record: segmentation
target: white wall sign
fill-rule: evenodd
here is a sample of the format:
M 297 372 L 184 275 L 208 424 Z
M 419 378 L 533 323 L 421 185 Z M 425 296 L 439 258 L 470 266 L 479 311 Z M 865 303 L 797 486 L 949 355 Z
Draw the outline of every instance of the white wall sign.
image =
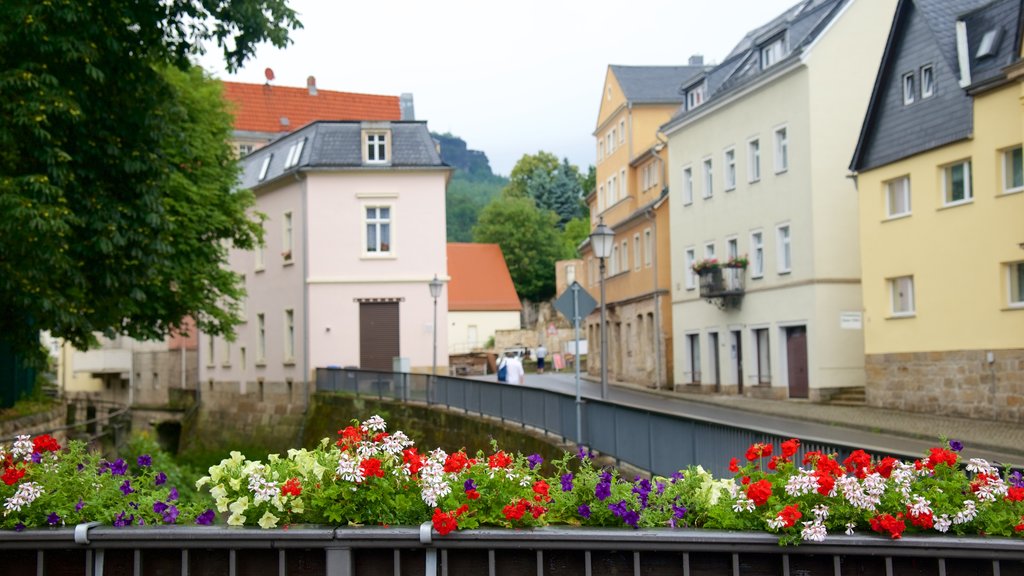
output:
M 862 330 L 862 312 L 840 312 L 840 328 L 850 330 Z

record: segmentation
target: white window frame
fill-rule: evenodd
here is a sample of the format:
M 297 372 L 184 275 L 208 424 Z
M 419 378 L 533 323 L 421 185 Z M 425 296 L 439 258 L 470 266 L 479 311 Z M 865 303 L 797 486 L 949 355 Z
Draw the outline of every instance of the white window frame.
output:
M 613 244 L 612 248 L 612 252 L 609 260 L 608 271 L 608 275 L 611 276 L 617 275 L 620 270 L 619 263 L 619 244 Z
M 216 366 L 215 351 L 215 336 L 209 335 L 207 342 L 207 358 L 206 365 L 208 368 L 212 368 Z
M 786 39 L 785 35 L 781 35 L 772 39 L 761 46 L 759 51 L 760 55 L 760 62 L 762 71 L 774 65 L 784 58 L 786 54 Z
M 758 138 L 753 138 L 748 141 L 748 182 L 751 183 L 758 182 L 761 176 L 760 155 L 760 143 Z
M 949 164 L 942 167 L 942 200 L 943 206 L 954 206 L 973 202 L 972 169 L 972 163 L 970 159 L 967 159 Z M 959 199 L 952 199 L 953 193 L 952 170 L 959 166 L 963 166 L 964 170 L 963 179 L 964 185 L 963 198 Z
M 623 272 L 627 272 L 630 270 L 629 261 L 629 252 L 628 239 L 623 239 L 621 243 L 620 262 L 620 266 Z
M 898 177 L 884 182 L 886 213 L 887 219 L 901 218 L 911 215 L 912 211 L 912 206 L 911 183 L 909 174 Z M 900 203 L 893 201 L 901 198 L 905 208 L 903 211 L 898 211 L 893 207 Z
M 914 103 L 916 98 L 915 83 L 915 76 L 914 72 L 909 72 L 902 75 L 901 79 L 902 99 L 904 105 L 909 105 Z
M 700 384 L 702 375 L 701 366 L 701 336 L 699 332 L 685 333 L 687 358 L 689 361 L 690 383 L 696 384 Z
M 633 253 L 634 265 L 634 271 L 640 271 L 642 264 L 642 246 L 640 240 L 640 234 L 636 233 L 633 237 L 634 249 Z
M 774 167 L 776 175 L 788 171 L 789 165 L 788 130 L 788 126 L 782 126 L 777 128 L 773 131 L 774 139 Z
M 888 283 L 890 295 L 890 309 L 891 317 L 897 318 L 902 317 L 911 317 L 916 315 L 916 299 L 914 281 L 913 275 L 888 278 Z M 901 288 L 909 295 L 905 300 L 907 306 L 904 310 L 900 304 L 899 291 Z
M 644 228 L 644 249 L 645 247 L 644 263 L 645 267 L 651 267 L 653 254 L 655 248 L 653 242 L 654 240 L 651 228 Z
M 266 321 L 264 313 L 257 313 L 257 347 L 256 364 L 265 364 L 266 360 Z
M 266 177 L 268 173 L 271 162 L 273 157 L 273 153 L 269 153 L 263 160 L 259 173 L 258 177 L 258 181 L 263 181 Z
M 734 146 L 724 150 L 724 156 L 725 176 L 724 174 L 725 191 L 731 191 L 736 189 L 736 154 Z
M 365 162 L 368 164 L 385 164 L 388 162 L 387 141 L 387 131 L 367 131 L 365 134 Z
M 738 258 L 739 254 L 738 245 L 738 237 L 734 236 L 730 236 L 726 240 L 727 247 L 725 260 L 728 261 L 733 259 Z
M 1007 272 L 1008 306 L 1011 308 L 1024 308 L 1024 261 L 1008 263 L 1006 267 Z
M 693 172 L 692 165 L 683 166 L 682 175 L 683 205 L 689 205 L 693 203 Z
M 751 230 L 750 239 L 751 263 L 751 279 L 758 279 L 764 277 L 765 267 L 764 242 L 763 233 L 761 229 L 752 231 Z
M 367 203 L 362 206 L 362 253 L 364 258 L 390 258 L 395 256 L 394 242 L 395 238 L 395 214 L 394 205 L 390 203 Z M 368 229 L 370 225 L 376 225 L 376 250 L 369 250 L 369 243 Z M 386 250 L 382 249 L 381 230 L 384 225 L 387 226 L 389 243 Z M 377 209 L 376 216 L 372 219 L 367 211 L 371 209 Z M 388 209 L 388 217 L 384 218 L 380 216 L 382 209 Z
M 598 186 L 598 193 L 596 198 L 598 207 L 598 212 L 603 211 L 606 207 L 605 190 L 605 186 L 602 184 Z
M 791 225 L 788 223 L 776 226 L 776 230 L 777 270 L 777 274 L 790 274 L 792 269 Z
M 619 127 L 619 144 L 625 144 L 625 120 L 620 118 Z
M 599 137 L 598 141 L 597 154 L 597 159 L 600 163 L 604 158 L 604 152 L 605 148 L 604 143 L 604 139 Z
M 704 244 L 704 259 L 707 260 L 711 259 L 716 258 L 716 247 L 714 241 Z
M 261 230 L 260 233 L 260 242 L 255 246 L 254 255 L 254 271 L 259 272 L 265 270 L 265 249 L 266 247 L 263 239 L 265 238 L 265 229 L 262 223 L 260 225 Z
M 283 214 L 282 221 L 282 257 L 285 264 L 293 263 L 293 216 L 291 211 L 288 211 Z
M 305 142 L 306 138 L 302 138 L 291 145 L 288 152 L 283 168 L 288 169 L 298 165 Z
M 934 67 L 930 64 L 921 67 L 921 100 L 932 97 L 935 93 L 935 78 Z
M 703 189 L 702 194 L 704 199 L 712 198 L 713 194 L 713 160 L 710 156 L 702 160 Z
M 1003 184 L 1003 194 L 1010 194 L 1024 191 L 1024 147 L 1019 145 L 1002 150 Z M 1021 158 L 1022 170 L 1022 180 L 1021 184 L 1017 186 L 1013 186 L 1013 158 L 1014 152 Z
M 625 168 L 621 168 L 620 173 L 621 198 L 629 197 L 629 192 L 628 181 Z
M 684 257 L 685 271 L 684 282 L 686 290 L 694 290 L 697 286 L 697 274 L 693 271 L 693 267 L 696 262 L 696 256 L 695 247 L 690 247 L 686 248 Z
M 283 314 L 284 318 L 283 349 L 283 362 L 286 364 L 293 364 L 295 360 L 295 321 L 293 309 L 285 309 Z

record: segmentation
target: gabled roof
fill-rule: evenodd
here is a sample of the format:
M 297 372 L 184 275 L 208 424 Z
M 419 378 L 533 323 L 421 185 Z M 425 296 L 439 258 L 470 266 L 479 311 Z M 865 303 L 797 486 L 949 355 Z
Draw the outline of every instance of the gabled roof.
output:
M 636 104 L 677 104 L 682 102 L 684 97 L 681 87 L 698 74 L 710 69 L 710 66 L 697 65 L 693 66 L 633 66 L 611 65 L 610 70 L 615 77 L 627 101 Z
M 972 95 L 1006 79 L 1004 67 L 1019 59 L 1023 17 L 1022 0 L 901 0 L 897 6 L 889 36 L 850 167 L 855 172 L 880 166 L 969 137 L 973 130 Z M 918 72 L 926 64 L 934 66 L 935 95 L 905 106 L 902 101 L 902 74 Z M 964 87 L 959 84 L 964 74 L 958 55 L 957 24 L 961 21 L 966 28 L 966 61 L 970 84 Z M 998 35 L 991 54 L 979 55 L 979 49 L 986 34 L 993 31 Z
M 235 118 L 234 130 L 269 133 L 291 132 L 317 120 L 401 120 L 400 97 L 332 91 L 313 88 L 301 88 L 223 81 L 223 96 L 231 104 Z
M 831 22 L 851 0 L 802 0 L 776 18 L 746 34 L 724 61 L 707 72 L 706 95 L 702 105 L 692 110 L 681 107 L 663 128 L 667 129 L 687 118 L 700 112 L 713 102 L 724 98 L 744 87 L 772 76 L 774 72 L 783 68 L 789 62 L 799 59 L 806 48 L 812 44 Z M 766 69 L 761 68 L 761 48 L 768 42 L 780 36 L 784 37 L 788 50 L 782 59 Z
M 501 250 L 498 244 L 450 243 L 447 246 L 448 270 L 451 279 L 448 286 L 448 299 L 449 311 L 521 311 L 521 305 Z
M 241 188 L 249 188 L 269 182 L 287 173 L 306 169 L 371 170 L 422 169 L 450 169 L 441 159 L 425 121 L 376 122 L 349 122 L 317 121 L 293 133 L 280 138 L 240 160 L 242 171 Z M 362 154 L 362 131 L 364 127 L 375 130 L 387 130 L 389 134 L 390 160 L 382 164 L 364 164 Z M 298 142 L 303 142 L 298 156 L 289 167 L 284 165 Z M 266 158 L 270 158 L 264 178 L 259 178 Z

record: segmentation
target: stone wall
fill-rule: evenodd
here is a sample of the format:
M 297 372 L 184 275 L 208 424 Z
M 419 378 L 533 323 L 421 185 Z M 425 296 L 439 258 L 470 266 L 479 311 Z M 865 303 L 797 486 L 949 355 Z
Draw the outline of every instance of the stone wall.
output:
M 928 352 L 866 355 L 867 384 L 865 390 L 867 405 L 914 412 L 932 413 L 970 418 L 980 418 L 1019 423 L 1024 421 L 1024 349 L 992 351 L 992 361 L 988 362 L 987 351 Z
M 65 404 L 61 403 L 46 411 L 4 420 L 0 420 L 0 439 L 11 439 L 18 435 L 26 434 L 34 436 L 44 433 L 52 433 L 59 441 L 63 442 L 66 435 L 64 431 L 52 432 L 63 426 L 66 412 Z
M 654 298 L 647 298 L 606 307 L 606 319 L 608 327 L 608 378 L 613 381 L 630 382 L 655 388 L 655 358 L 654 341 L 662 342 L 660 374 L 663 386 L 672 387 L 670 349 L 665 350 L 663 338 L 654 338 Z M 600 374 L 600 326 L 598 313 L 594 313 L 587 319 L 591 321 L 586 327 L 590 356 L 588 360 L 588 373 L 597 378 Z

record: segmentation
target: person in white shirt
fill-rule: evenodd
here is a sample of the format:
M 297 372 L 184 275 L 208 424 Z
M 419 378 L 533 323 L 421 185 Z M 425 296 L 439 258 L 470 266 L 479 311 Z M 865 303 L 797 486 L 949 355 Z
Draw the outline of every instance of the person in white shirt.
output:
M 536 350 L 537 364 L 537 374 L 544 374 L 545 364 L 545 359 L 547 355 L 548 351 L 544 345 L 545 344 L 540 344 Z
M 513 354 L 509 354 L 506 358 L 506 362 L 505 362 L 507 373 L 506 378 L 506 382 L 510 384 L 523 384 L 525 375 L 522 363 L 519 357 Z

